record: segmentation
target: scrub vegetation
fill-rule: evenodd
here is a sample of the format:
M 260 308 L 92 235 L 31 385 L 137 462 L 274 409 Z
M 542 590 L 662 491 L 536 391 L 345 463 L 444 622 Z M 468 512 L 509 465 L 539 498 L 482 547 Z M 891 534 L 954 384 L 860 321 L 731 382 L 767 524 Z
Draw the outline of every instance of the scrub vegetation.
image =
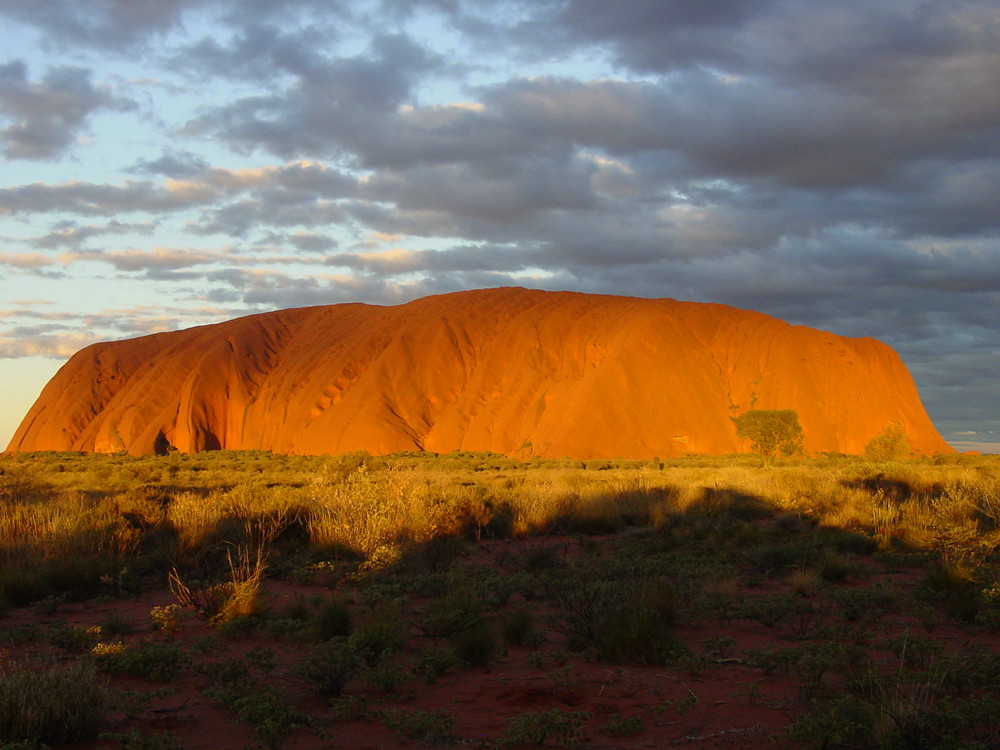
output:
M 688 744 L 726 737 L 744 747 L 889 748 L 988 748 L 1000 741 L 1000 462 L 988 455 L 898 459 L 901 436 L 889 430 L 865 457 L 693 457 L 664 461 L 514 459 L 488 454 L 298 457 L 248 451 L 141 457 L 70 454 L 0 455 L 0 747 L 40 747 L 97 738 L 101 747 L 178 747 L 215 713 L 244 733 L 233 734 L 234 747 L 321 746 L 331 736 L 368 732 L 382 744 L 499 747 Z

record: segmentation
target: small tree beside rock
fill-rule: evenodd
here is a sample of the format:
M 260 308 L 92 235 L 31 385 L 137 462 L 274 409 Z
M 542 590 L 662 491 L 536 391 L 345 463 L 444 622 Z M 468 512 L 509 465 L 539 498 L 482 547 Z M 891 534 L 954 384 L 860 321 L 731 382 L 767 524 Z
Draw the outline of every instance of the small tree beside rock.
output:
M 752 451 L 761 455 L 767 460 L 779 453 L 783 455 L 793 455 L 802 451 L 804 435 L 796 410 L 767 410 L 751 409 L 743 414 L 730 418 L 735 424 L 737 437 L 750 440 Z

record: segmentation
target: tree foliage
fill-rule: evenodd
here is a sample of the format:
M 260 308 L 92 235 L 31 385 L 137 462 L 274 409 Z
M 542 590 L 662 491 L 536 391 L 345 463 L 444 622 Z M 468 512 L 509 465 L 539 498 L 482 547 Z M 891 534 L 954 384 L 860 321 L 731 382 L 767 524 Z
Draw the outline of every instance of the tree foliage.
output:
M 866 443 L 864 452 L 867 457 L 879 461 L 888 461 L 901 458 L 909 452 L 909 447 L 904 427 L 901 422 L 892 422 L 884 428 L 881 432 Z
M 779 453 L 791 455 L 802 451 L 804 434 L 795 410 L 762 410 L 752 409 L 739 416 L 730 417 L 736 426 L 736 433 L 739 438 L 751 440 L 751 450 L 767 458 Z

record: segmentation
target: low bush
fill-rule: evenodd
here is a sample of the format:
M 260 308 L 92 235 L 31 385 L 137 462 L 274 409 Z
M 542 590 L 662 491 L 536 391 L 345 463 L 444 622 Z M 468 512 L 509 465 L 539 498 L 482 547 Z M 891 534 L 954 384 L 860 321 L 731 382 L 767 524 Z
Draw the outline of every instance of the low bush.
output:
M 529 610 L 523 606 L 519 606 L 507 614 L 502 621 L 501 626 L 502 635 L 506 643 L 512 646 L 520 646 L 529 645 L 536 640 L 541 634 L 536 631 L 533 618 Z
M 595 581 L 575 580 L 556 590 L 554 598 L 570 646 L 581 650 L 592 649 L 599 659 L 625 663 L 662 664 L 677 654 L 679 647 L 672 634 L 672 627 L 676 613 L 675 594 L 669 583 L 663 579 L 633 581 Z
M 353 620 L 350 609 L 344 601 L 338 598 L 329 598 L 322 602 L 317 608 L 312 617 L 313 624 L 321 640 L 327 641 L 332 638 L 350 636 L 353 630 Z
M 383 723 L 399 736 L 417 740 L 428 745 L 435 745 L 453 741 L 456 722 L 454 717 L 444 712 L 419 710 L 413 711 L 390 710 L 383 712 Z
M 89 666 L 77 664 L 64 668 L 46 668 L 39 670 L 13 670 L 0 673 L 0 740 L 7 742 L 58 744 L 90 740 L 96 736 L 106 721 L 109 709 L 109 695 L 105 684 Z
M 560 745 L 574 746 L 589 739 L 583 725 L 593 714 L 582 711 L 567 711 L 557 708 L 541 712 L 528 712 L 513 716 L 507 720 L 504 733 L 497 745 L 502 747 L 512 745 L 524 745 L 539 746 L 551 738 Z
M 137 646 L 117 651 L 106 652 L 95 656 L 97 662 L 103 669 L 112 674 L 123 674 L 156 682 L 163 682 L 172 680 L 184 669 L 191 665 L 191 657 L 176 644 L 146 640 Z
M 360 671 L 361 658 L 350 642 L 343 638 L 334 638 L 307 654 L 295 669 L 295 674 L 306 682 L 311 690 L 325 697 L 338 696 L 346 686 Z
M 366 620 L 359 625 L 349 639 L 351 646 L 367 666 L 373 666 L 386 656 L 401 651 L 404 645 L 405 629 L 404 612 L 399 604 L 391 603 L 376 607 Z

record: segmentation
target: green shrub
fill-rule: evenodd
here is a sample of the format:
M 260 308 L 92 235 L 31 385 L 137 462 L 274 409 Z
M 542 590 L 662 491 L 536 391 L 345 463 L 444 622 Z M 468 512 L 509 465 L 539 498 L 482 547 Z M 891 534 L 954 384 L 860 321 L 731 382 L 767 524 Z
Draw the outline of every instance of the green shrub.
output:
M 405 629 L 402 607 L 394 604 L 377 607 L 368 619 L 359 626 L 349 638 L 350 645 L 368 666 L 374 666 L 385 656 L 401 651 L 404 643 Z
M 441 675 L 451 668 L 457 665 L 459 661 L 454 649 L 450 647 L 428 649 L 419 654 L 413 668 L 415 674 L 425 680 L 426 684 L 434 684 Z
M 429 603 L 419 624 L 420 629 L 427 635 L 436 637 L 453 636 L 462 632 L 479 627 L 483 620 L 482 606 L 469 587 L 463 587 Z
M 83 653 L 91 649 L 98 640 L 98 631 L 80 626 L 71 626 L 69 627 L 56 627 L 51 630 L 48 637 L 50 643 L 71 653 Z
M 613 714 L 608 720 L 601 730 L 606 736 L 614 738 L 622 738 L 631 737 L 639 734 L 643 731 L 644 727 L 642 720 L 638 717 L 623 717 L 619 714 Z
M 447 743 L 455 739 L 454 732 L 456 721 L 454 717 L 441 711 L 428 711 L 418 710 L 414 711 L 388 710 L 383 713 L 383 721 L 385 725 L 399 736 L 417 740 L 428 745 Z
M 255 734 L 266 748 L 280 748 L 284 741 L 295 729 L 306 725 L 307 719 L 302 713 L 290 707 L 275 685 L 269 684 L 246 683 L 239 685 L 216 686 L 207 691 L 209 697 L 236 714 L 240 720 L 253 725 Z
M 592 713 L 581 711 L 566 711 L 556 708 L 541 712 L 528 712 L 511 717 L 507 720 L 504 734 L 498 743 L 501 747 L 508 745 L 541 745 L 551 738 L 559 745 L 574 746 L 589 739 L 583 727 L 584 722 L 591 718 Z
M 54 744 L 83 741 L 95 738 L 108 715 L 108 692 L 106 686 L 88 666 L 74 665 L 66 668 L 50 668 L 39 670 L 15 670 L 0 674 L 0 740 L 7 742 L 32 742 Z
M 8 566 L 0 572 L 0 596 L 6 604 L 14 606 L 22 606 L 43 599 L 52 593 L 50 588 L 42 576 L 40 571 L 23 569 L 19 566 Z
M 981 588 L 969 570 L 962 566 L 951 564 L 940 560 L 931 565 L 922 583 L 923 590 L 921 594 L 926 598 L 943 602 L 946 612 L 955 619 L 967 622 L 974 622 L 984 603 Z
M 353 619 L 347 604 L 338 598 L 331 598 L 324 601 L 317 609 L 312 620 L 321 639 L 325 641 L 337 637 L 346 637 L 352 634 L 353 628 Z
M 147 640 L 136 647 L 129 648 L 116 652 L 108 652 L 96 656 L 98 664 L 107 671 L 113 674 L 123 674 L 148 680 L 161 682 L 173 680 L 180 672 L 191 664 L 191 658 L 174 643 L 166 643 Z
M 346 639 L 336 638 L 325 643 L 307 655 L 296 667 L 295 674 L 306 681 L 313 691 L 325 697 L 338 696 L 359 671 L 361 664 L 361 657 Z
M 578 649 L 592 648 L 600 659 L 618 662 L 649 664 L 662 664 L 677 653 L 679 646 L 670 632 L 677 613 L 674 590 L 665 579 L 656 578 L 643 581 L 592 581 L 576 579 L 562 586 L 555 594 L 555 601 L 568 636 L 569 645 Z
M 456 656 L 462 661 L 473 666 L 487 666 L 495 655 L 496 645 L 492 631 L 484 619 L 475 624 L 452 635 L 451 640 Z
M 118 741 L 120 750 L 183 750 L 183 746 L 174 733 L 166 732 L 156 732 L 152 733 L 136 729 L 132 729 L 126 732 L 108 733 L 101 733 L 100 740 Z
M 502 634 L 506 643 L 512 646 L 519 646 L 528 645 L 530 641 L 535 640 L 536 634 L 533 619 L 529 610 L 522 605 L 514 609 L 505 616 L 501 625 Z

